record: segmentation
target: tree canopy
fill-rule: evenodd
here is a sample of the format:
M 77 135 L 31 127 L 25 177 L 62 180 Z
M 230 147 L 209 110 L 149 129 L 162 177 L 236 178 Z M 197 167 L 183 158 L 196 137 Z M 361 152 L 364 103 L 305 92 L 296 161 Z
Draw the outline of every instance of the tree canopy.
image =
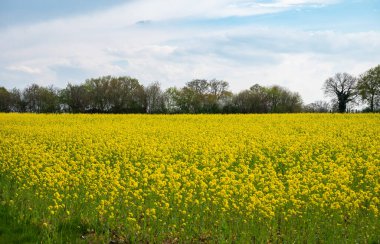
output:
M 380 109 L 380 65 L 370 69 L 360 76 L 357 86 L 358 93 L 360 96 L 362 101 L 366 103 L 369 107 L 368 108 L 369 111 L 373 112 Z
M 338 110 L 338 112 L 342 113 L 346 112 L 347 104 L 354 101 L 356 97 L 357 92 L 356 91 L 356 87 L 357 79 L 351 75 L 347 73 L 337 73 L 332 77 L 328 78 L 325 82 L 323 86 L 324 93 L 328 96 L 336 99 Z

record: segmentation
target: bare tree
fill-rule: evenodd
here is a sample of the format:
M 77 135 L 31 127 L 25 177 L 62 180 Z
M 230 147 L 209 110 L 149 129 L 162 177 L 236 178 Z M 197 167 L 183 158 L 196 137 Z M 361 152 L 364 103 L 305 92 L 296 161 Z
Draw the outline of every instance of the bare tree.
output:
M 333 77 L 331 77 L 326 80 L 323 86 L 324 93 L 328 96 L 336 99 L 338 107 L 338 112 L 342 113 L 346 112 L 347 104 L 354 101 L 356 97 L 356 87 L 357 79 L 349 74 L 345 73 L 338 73 Z

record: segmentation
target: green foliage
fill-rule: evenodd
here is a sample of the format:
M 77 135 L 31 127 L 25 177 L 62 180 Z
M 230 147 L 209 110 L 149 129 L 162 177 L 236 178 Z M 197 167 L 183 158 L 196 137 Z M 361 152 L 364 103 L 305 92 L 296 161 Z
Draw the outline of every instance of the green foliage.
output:
M 197 79 L 189 82 L 182 89 L 173 91 L 176 93 L 172 97 L 182 113 L 219 113 L 223 111 L 223 108 L 227 103 L 232 94 L 228 89 L 229 84 L 225 81 L 219 80 L 214 79 L 209 81 L 201 79 Z
M 58 112 L 81 113 L 196 113 L 283 113 L 300 112 L 302 107 L 302 100 L 299 94 L 291 92 L 284 88 L 278 86 L 262 87 L 256 84 L 249 89 L 235 95 L 228 89 L 229 85 L 227 81 L 213 79 L 213 80 L 196 79 L 186 83 L 183 88 L 170 87 L 164 93 L 157 81 L 146 87 L 142 86 L 137 79 L 126 76 L 122 77 L 103 76 L 86 80 L 83 84 L 75 85 L 69 83 L 65 89 L 59 90 L 52 87 L 45 87 L 34 84 L 24 89 L 22 93 L 15 89 L 10 93 L 4 88 L 0 89 L 0 111 L 7 112 L 11 111 L 18 112 L 53 113 Z
M 10 100 L 10 94 L 5 87 L 0 87 L 0 112 L 9 112 L 9 110 L 10 104 L 9 106 Z
M 368 70 L 368 71 L 361 75 L 357 87 L 358 92 L 361 98 L 361 100 L 368 104 L 370 113 L 380 109 L 380 65 L 379 65 L 375 67 Z
M 302 100 L 299 94 L 291 92 L 284 88 L 277 86 L 267 87 L 263 87 L 257 84 L 256 84 L 248 90 L 243 91 L 236 95 L 233 100 L 233 111 L 240 113 L 284 113 L 301 112 L 302 108 Z
M 140 85 L 137 79 L 129 77 L 117 77 L 106 76 L 98 78 L 86 80 L 84 85 L 87 89 L 90 103 L 87 109 L 89 112 L 106 113 L 144 113 L 146 109 L 145 93 L 142 85 Z
M 22 95 L 23 97 L 23 101 L 25 105 L 25 109 L 27 112 L 48 113 L 53 113 L 59 110 L 59 102 L 57 92 L 58 91 L 51 86 L 49 87 L 43 87 L 36 84 L 32 84 L 32 85 L 28 87 L 24 90 Z

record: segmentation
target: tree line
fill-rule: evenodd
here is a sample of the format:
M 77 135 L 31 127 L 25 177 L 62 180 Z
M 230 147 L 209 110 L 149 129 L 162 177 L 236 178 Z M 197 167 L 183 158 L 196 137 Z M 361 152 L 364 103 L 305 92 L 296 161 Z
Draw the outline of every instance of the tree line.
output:
M 157 81 L 145 87 L 139 83 L 137 79 L 125 76 L 120 77 L 105 76 L 86 80 L 83 84 L 74 85 L 69 83 L 64 89 L 58 89 L 51 86 L 40 86 L 34 83 L 23 90 L 15 89 L 8 91 L 4 87 L 0 88 L 0 111 L 5 112 L 66 113 L 187 113 L 251 113 L 300 112 L 302 108 L 302 101 L 300 95 L 278 86 L 265 87 L 257 84 L 248 89 L 235 94 L 230 91 L 228 82 L 221 80 L 212 80 L 196 79 L 186 83 L 185 87 L 179 88 L 173 87 L 163 90 Z
M 308 112 L 346 112 L 350 104 L 361 102 L 369 105 L 364 111 L 380 111 L 380 64 L 356 78 L 346 73 L 338 73 L 334 76 L 327 79 L 324 84 L 323 89 L 326 95 L 332 98 L 331 103 L 319 101 L 306 105 L 303 104 L 301 96 L 297 93 L 280 86 L 263 86 L 256 84 L 247 89 L 235 94 L 229 90 L 229 82 L 222 80 L 214 80 L 197 79 L 187 82 L 183 88 L 171 87 L 164 91 L 157 81 L 145 87 L 136 79 L 128 76 L 118 77 L 107 76 L 89 79 L 81 84 L 67 84 L 66 88 L 60 89 L 50 86 L 31 85 L 22 90 L 16 88 L 9 90 L 0 86 L 0 112 L 64 113 L 147 113 L 151 114 L 160 113 L 285 113 Z

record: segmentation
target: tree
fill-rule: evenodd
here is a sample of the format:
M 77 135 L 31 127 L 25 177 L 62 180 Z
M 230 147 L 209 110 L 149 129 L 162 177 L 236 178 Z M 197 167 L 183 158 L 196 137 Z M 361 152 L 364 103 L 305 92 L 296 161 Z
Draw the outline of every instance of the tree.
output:
M 164 93 L 163 94 L 164 106 L 168 113 L 180 113 L 181 111 L 181 109 L 179 105 L 180 95 L 179 97 L 180 93 L 179 90 L 175 87 L 171 87 L 167 89 L 166 89 Z
M 68 106 L 68 111 L 74 113 L 85 113 L 89 108 L 90 100 L 88 91 L 84 85 L 73 85 L 69 83 L 65 89 L 61 90 L 60 94 L 61 100 L 64 105 Z
M 89 93 L 90 100 L 89 111 L 97 113 L 102 113 L 106 112 L 109 108 L 107 100 L 107 96 L 106 94 L 108 87 L 108 80 L 111 78 L 108 76 L 104 76 L 106 77 L 93 78 L 86 80 L 84 86 L 85 84 L 86 89 Z
M 302 100 L 299 94 L 295 92 L 290 91 L 285 88 L 278 86 L 273 86 L 268 88 L 267 89 L 267 99 L 269 108 L 267 109 L 272 113 L 289 113 L 300 112 L 302 109 Z
M 356 91 L 356 87 L 357 79 L 354 77 L 346 73 L 338 73 L 333 77 L 331 77 L 326 80 L 323 86 L 323 88 L 325 95 L 329 96 L 336 99 L 338 107 L 338 112 L 342 113 L 346 112 L 347 104 L 350 102 L 354 102 L 357 94 Z
M 252 98 L 251 94 L 249 90 L 244 90 L 233 96 L 233 100 L 232 98 L 232 109 L 229 109 L 233 111 L 231 112 L 240 113 L 250 113 L 252 112 L 251 105 L 252 107 L 251 98 Z
M 251 97 L 250 99 L 251 107 L 251 112 L 256 113 L 265 113 L 269 112 L 270 108 L 269 109 L 269 104 L 268 97 L 269 99 L 268 92 L 268 88 L 258 85 L 260 84 L 256 84 L 252 86 L 249 89 Z
M 206 96 L 208 88 L 208 84 L 207 80 L 201 80 L 197 79 L 186 83 L 186 86 L 180 89 L 174 88 L 170 90 L 170 97 L 174 102 L 177 108 L 177 112 L 186 113 L 199 113 L 203 112 L 204 105 L 206 102 Z
M 25 110 L 25 104 L 22 100 L 22 94 L 20 90 L 15 88 L 13 88 L 10 92 L 10 108 L 9 108 L 11 112 L 24 112 Z
M 232 109 L 236 112 L 241 113 L 264 113 L 268 112 L 267 92 L 267 88 L 261 86 L 257 84 L 254 85 L 249 88 L 251 89 L 244 90 L 240 92 L 234 96 L 232 101 L 234 109 Z
M 302 100 L 299 94 L 290 91 L 286 89 L 279 86 L 265 87 L 256 84 L 249 89 L 250 90 L 245 90 L 234 96 L 233 103 L 235 108 L 234 111 L 240 113 L 283 113 L 300 112 L 302 108 Z
M 202 79 L 196 79 L 186 83 L 186 86 L 179 90 L 176 90 L 175 94 L 172 94 L 172 98 L 174 99 L 177 106 L 182 113 L 217 113 L 223 111 L 223 107 L 227 105 L 228 102 L 232 96 L 232 93 L 228 89 L 229 84 L 226 81 L 213 79 L 209 81 Z
M 146 109 L 146 97 L 144 87 L 140 85 L 137 79 L 129 77 L 117 77 L 105 76 L 100 78 L 86 80 L 84 85 L 89 93 L 90 100 L 89 111 L 99 113 L 144 113 Z
M 146 96 L 144 88 L 139 82 L 137 79 L 129 77 L 119 77 L 119 81 L 120 81 L 122 85 L 122 89 L 123 105 L 121 112 L 132 113 L 146 113 Z
M 105 92 L 107 106 L 108 108 L 107 112 L 118 113 L 144 113 L 146 108 L 146 97 L 144 87 L 140 85 L 137 79 L 126 76 L 122 77 L 105 77 L 108 79 L 107 88 Z
M 375 67 L 368 70 L 368 71 L 361 75 L 357 85 L 358 94 L 360 95 L 362 101 L 366 102 L 369 106 L 369 110 L 372 112 L 376 111 L 375 110 L 380 108 L 380 65 L 379 65 Z
M 228 89 L 229 85 L 227 81 L 213 79 L 213 80 L 209 81 L 208 83 L 208 87 L 207 104 L 207 108 L 208 112 L 217 113 L 221 111 L 222 111 L 223 107 L 227 105 L 232 96 L 232 91 L 231 93 Z
M 10 103 L 11 95 L 5 87 L 0 87 L 0 112 L 9 112 L 10 110 Z
M 210 84 L 206 81 L 208 80 L 200 79 L 196 79 L 186 83 L 185 87 L 181 89 L 181 93 L 180 95 L 183 99 L 181 100 L 182 108 L 184 108 L 184 111 L 192 113 L 200 113 L 205 112 L 204 109 L 206 102 L 207 97 L 206 96 L 208 91 L 209 85 Z
M 146 97 L 146 112 L 149 113 L 161 113 L 165 112 L 165 109 L 164 96 L 159 83 L 158 82 L 154 82 L 146 87 L 145 89 Z
M 32 84 L 32 85 L 26 88 L 23 92 L 23 100 L 25 103 L 25 107 L 27 112 L 46 113 L 51 113 L 59 111 L 59 101 L 58 97 L 57 90 L 52 87 L 53 86 L 47 87 L 43 87 L 36 84 Z

